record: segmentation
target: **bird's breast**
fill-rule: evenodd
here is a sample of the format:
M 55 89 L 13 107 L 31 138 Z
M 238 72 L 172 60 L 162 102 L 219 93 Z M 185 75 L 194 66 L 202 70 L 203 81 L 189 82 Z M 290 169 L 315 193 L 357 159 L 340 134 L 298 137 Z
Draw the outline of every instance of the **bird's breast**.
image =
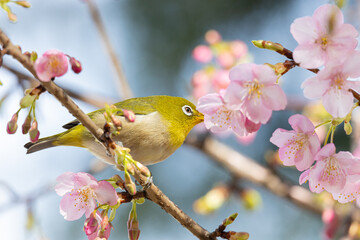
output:
M 171 155 L 181 144 L 174 144 L 172 140 L 174 138 L 169 130 L 169 126 L 164 121 L 158 112 L 154 112 L 147 115 L 136 115 L 136 118 L 134 122 L 128 122 L 125 118 L 120 116 L 118 117 L 122 123 L 122 128 L 119 135 L 114 136 L 113 139 L 122 143 L 124 147 L 130 148 L 132 157 L 136 160 L 146 165 L 153 164 L 162 161 Z M 88 141 L 85 146 L 94 154 L 109 163 L 114 164 L 114 160 L 106 155 L 106 153 L 101 145 L 93 141 Z

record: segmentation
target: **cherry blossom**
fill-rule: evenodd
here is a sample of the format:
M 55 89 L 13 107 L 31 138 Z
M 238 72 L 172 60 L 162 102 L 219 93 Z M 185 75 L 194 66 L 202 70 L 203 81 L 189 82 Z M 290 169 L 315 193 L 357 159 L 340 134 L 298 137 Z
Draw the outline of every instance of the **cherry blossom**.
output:
M 286 95 L 281 88 L 276 82 L 277 78 L 274 71 L 269 67 L 265 65 L 247 64 L 241 64 L 232 69 L 229 76 L 231 81 L 226 93 L 225 100 L 231 105 L 241 104 L 243 112 L 248 119 L 255 123 L 266 123 L 270 118 L 273 110 L 283 110 L 287 103 Z
M 293 53 L 294 60 L 299 63 L 301 67 L 308 68 L 316 68 L 321 66 L 326 63 L 329 59 L 341 58 L 347 55 L 349 51 L 354 50 L 357 45 L 356 37 L 359 35 L 357 31 L 351 24 L 344 24 L 344 18 L 340 9 L 336 5 L 325 4 L 316 9 L 312 17 L 307 16 L 296 19 L 291 25 L 290 30 L 291 33 L 299 45 L 295 49 Z
M 360 173 L 360 159 L 355 157 L 349 152 L 341 151 L 335 154 L 335 146 L 333 143 L 329 143 L 320 150 L 315 157 L 316 163 L 314 166 L 302 173 L 300 177 L 300 184 L 309 181 L 309 187 L 312 192 L 320 193 L 325 190 L 333 194 L 337 194 L 341 192 L 346 184 L 346 180 L 347 176 L 356 174 Z
M 37 59 L 34 66 L 36 71 L 36 73 L 40 80 L 46 82 L 50 81 L 51 79 L 55 77 L 59 77 L 63 75 L 67 72 L 68 68 L 68 62 L 67 58 L 65 54 L 57 50 L 47 50 L 41 57 Z
M 270 139 L 272 143 L 279 147 L 279 156 L 285 166 L 295 166 L 299 171 L 303 171 L 307 169 L 312 165 L 315 160 L 314 158 L 320 148 L 320 141 L 315 131 L 314 125 L 312 123 L 308 118 L 300 114 L 296 114 L 289 118 L 289 122 L 291 126 L 294 130 L 287 130 L 279 128 L 275 131 Z
M 354 99 L 352 93 L 348 91 L 349 89 L 360 90 L 360 82 L 348 80 L 348 78 L 356 78 L 360 77 L 360 68 L 358 67 L 360 64 L 360 51 L 353 51 L 347 58 L 342 61 L 337 60 L 331 61 L 314 77 L 308 79 L 302 84 L 302 88 L 304 88 L 304 96 L 311 99 L 321 98 L 325 108 L 334 118 L 341 118 L 346 116 L 350 111 L 353 105 L 353 101 Z
M 204 114 L 204 121 L 206 128 L 210 130 L 215 133 L 227 131 L 231 129 L 239 136 L 244 136 L 259 129 L 261 124 L 256 124 L 251 121 L 245 117 L 241 110 L 241 107 L 234 105 L 230 105 L 226 103 L 223 96 L 226 93 L 222 90 L 220 94 L 216 93 L 209 94 L 202 97 L 198 100 L 197 110 Z
M 109 182 L 105 181 L 98 181 L 90 174 L 81 172 L 77 173 L 70 172 L 66 172 L 58 177 L 57 180 L 58 183 L 55 187 L 57 194 L 63 197 L 60 203 L 60 212 L 66 220 L 71 221 L 79 219 L 84 213 L 87 219 L 94 210 L 96 206 L 96 201 L 100 204 L 106 204 L 113 205 L 117 204 L 117 196 L 116 192 L 114 188 Z

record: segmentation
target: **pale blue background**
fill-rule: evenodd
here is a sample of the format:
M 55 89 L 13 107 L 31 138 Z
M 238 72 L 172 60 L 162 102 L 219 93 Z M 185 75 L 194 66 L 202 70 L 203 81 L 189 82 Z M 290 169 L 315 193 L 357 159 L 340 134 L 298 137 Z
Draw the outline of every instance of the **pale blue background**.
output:
M 191 51 L 198 44 L 203 43 L 203 34 L 210 29 L 217 29 L 226 40 L 240 39 L 247 43 L 256 63 L 261 64 L 265 62 L 275 63 L 286 59 L 272 52 L 257 49 L 249 43 L 254 39 L 264 39 L 282 43 L 291 50 L 297 45 L 289 31 L 290 25 L 295 18 L 312 14 L 315 8 L 328 1 L 320 0 L 284 1 L 225 1 L 187 0 L 181 1 L 167 0 L 98 0 L 97 4 L 116 52 L 121 59 L 125 73 L 136 96 L 161 94 L 187 96 L 191 75 L 202 66 L 191 59 Z M 319 216 L 302 209 L 250 183 L 244 181 L 243 186 L 252 187 L 260 191 L 264 203 L 259 210 L 252 212 L 246 211 L 237 197 L 232 197 L 226 205 L 213 215 L 201 216 L 193 212 L 192 203 L 218 182 L 230 179 L 228 173 L 198 151 L 184 145 L 166 161 L 151 167 L 155 183 L 182 209 L 208 230 L 214 230 L 230 213 L 239 212 L 239 217 L 230 229 L 249 232 L 252 239 L 320 239 L 323 227 Z M 83 72 L 79 75 L 69 73 L 55 82 L 62 86 L 66 86 L 89 96 L 104 96 L 118 102 L 117 85 L 109 59 L 90 17 L 86 3 L 79 0 L 32 0 L 30 9 L 13 6 L 13 11 L 18 15 L 18 24 L 9 23 L 4 12 L 0 13 L 0 27 L 7 33 L 14 43 L 21 45 L 23 50 L 35 50 L 40 54 L 49 49 L 55 48 L 78 58 L 83 63 Z M 30 196 L 41 186 L 52 187 L 57 176 L 66 171 L 84 171 L 94 162 L 93 158 L 86 150 L 74 148 L 55 148 L 26 156 L 23 146 L 29 139 L 19 133 L 10 136 L 6 134 L 5 125 L 17 108 L 23 92 L 16 88 L 16 79 L 0 68 L 0 78 L 5 86 L 0 87 L 0 97 L 12 88 L 12 94 L 0 109 L 0 181 L 6 181 L 16 192 L 25 197 Z M 83 220 L 67 223 L 59 213 L 58 206 L 61 199 L 51 190 L 35 203 L 33 210 L 41 230 L 50 240 L 75 239 L 86 239 L 82 230 Z M 191 234 L 156 205 L 150 202 L 138 207 L 142 239 L 196 239 Z M 26 209 L 24 204 L 6 204 L 12 201 L 6 189 L 0 186 L 0 239 L 38 239 L 38 229 L 27 233 L 25 226 Z M 38 104 L 37 113 L 42 137 L 62 131 L 61 126 L 74 118 L 52 96 L 43 93 Z M 264 151 L 274 147 L 268 141 L 274 128 L 281 123 L 287 128 L 287 118 L 276 112 L 268 127 L 262 127 L 252 147 L 240 146 L 233 137 L 228 140 L 229 145 L 262 163 Z M 296 69 L 285 76 L 283 86 L 289 97 L 301 97 L 300 84 L 310 73 Z M 126 224 L 129 206 L 125 204 L 119 210 L 110 239 L 127 239 Z M 105 178 L 115 174 L 114 169 L 109 168 L 95 177 Z M 87 112 L 95 108 L 79 101 L 80 106 Z M 21 69 L 17 63 L 7 56 L 4 60 Z

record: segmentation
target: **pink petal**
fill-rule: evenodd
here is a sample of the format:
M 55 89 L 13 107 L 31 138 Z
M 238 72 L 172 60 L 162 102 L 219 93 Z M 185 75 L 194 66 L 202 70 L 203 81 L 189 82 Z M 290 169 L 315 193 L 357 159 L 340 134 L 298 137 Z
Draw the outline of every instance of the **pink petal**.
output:
M 352 78 L 356 78 L 360 77 L 360 51 L 353 51 L 347 58 L 343 66 L 343 73 Z
M 309 179 L 309 187 L 312 192 L 320 193 L 321 192 L 325 189 L 324 182 L 322 181 L 323 171 L 325 167 L 326 163 L 324 162 L 318 162 L 310 169 L 309 174 L 308 181 Z
M 259 83 L 271 84 L 275 84 L 277 80 L 277 77 L 274 70 L 268 66 L 266 65 L 254 65 L 253 68 L 254 77 L 259 81 Z
M 255 123 L 250 120 L 247 118 L 246 117 L 245 123 L 245 127 L 247 132 L 249 133 L 253 133 L 259 130 L 261 126 L 261 123 Z
M 306 68 L 317 68 L 324 64 L 326 60 L 327 60 L 325 51 L 321 48 L 321 45 L 317 44 L 304 44 L 296 47 L 293 53 L 294 60 L 298 63 L 299 63 L 301 67 Z
M 90 174 L 83 172 L 79 172 L 74 175 L 74 179 L 75 189 L 78 189 L 83 187 L 84 186 L 88 186 L 92 188 L 93 188 L 98 185 L 96 178 L 94 177 Z
M 341 11 L 337 6 L 329 4 L 325 4 L 316 9 L 313 15 L 313 19 L 320 25 L 321 25 L 324 31 L 328 31 L 328 26 L 330 22 L 331 20 L 334 24 L 333 28 L 336 29 L 343 24 L 344 21 L 342 12 Z
M 290 140 L 292 140 L 296 135 L 297 134 L 293 131 L 289 131 L 284 129 L 279 128 L 275 130 L 270 139 L 270 142 L 279 147 L 282 147 L 288 145 Z
M 76 174 L 72 172 L 66 172 L 59 176 L 58 176 L 56 180 L 59 183 L 55 186 L 55 190 L 58 195 L 62 196 L 71 191 L 74 189 L 74 177 Z
M 335 145 L 333 143 L 329 143 L 322 147 L 316 155 L 315 158 L 315 160 L 320 161 L 324 161 L 322 160 L 326 159 L 332 155 L 335 154 L 336 148 L 335 150 Z
M 231 124 L 231 128 L 237 136 L 246 136 L 247 134 L 247 132 L 245 130 L 245 118 L 243 114 L 239 111 L 234 111 L 231 115 L 231 120 L 230 118 Z
M 315 161 L 314 156 L 310 150 L 309 146 L 305 146 L 300 150 L 298 151 L 295 157 L 295 164 L 296 168 L 300 171 L 303 171 L 309 168 L 314 162 Z
M 244 88 L 241 83 L 236 81 L 231 81 L 226 91 L 224 97 L 225 102 L 230 106 L 234 106 L 235 108 L 239 108 L 243 103 L 243 99 L 247 96 L 248 92 L 248 88 Z
M 349 174 L 353 175 L 356 174 L 360 174 L 360 159 L 353 156 L 350 152 L 345 151 L 341 151 L 336 154 L 336 157 L 340 165 L 344 170 L 347 173 L 345 174 Z
M 275 84 L 273 85 L 267 86 L 262 88 L 262 96 L 261 94 L 262 99 L 262 103 L 269 109 L 274 110 L 281 110 L 285 109 L 287 103 L 287 99 L 285 94 L 281 87 L 279 85 Z
M 270 119 L 272 112 L 272 110 L 266 107 L 263 103 L 258 97 L 257 99 L 257 95 L 253 95 L 250 99 L 246 99 L 245 102 L 243 106 L 244 108 L 244 112 L 249 119 L 255 123 L 259 123 L 265 124 Z
M 314 125 L 313 124 L 308 118 L 303 115 L 297 114 L 295 114 L 290 117 L 288 121 L 291 126 L 296 132 L 309 133 L 313 132 L 315 129 Z
M 72 221 L 76 220 L 82 217 L 82 216 L 85 212 L 86 209 L 80 206 L 81 202 L 77 199 L 79 199 L 79 195 L 75 192 L 71 193 L 67 193 L 61 200 L 60 205 L 60 213 L 64 216 L 65 220 Z
M 343 88 L 339 90 L 336 86 L 331 88 L 323 95 L 322 100 L 324 107 L 333 117 L 337 118 L 341 118 L 346 116 L 350 111 L 353 105 L 353 96 L 348 90 Z
M 313 78 L 308 78 L 301 86 L 304 90 L 304 96 L 310 99 L 314 99 L 321 98 L 322 96 L 326 91 L 329 87 L 331 83 L 330 81 L 322 80 L 321 80 L 317 77 L 311 77 Z
M 321 146 L 319 138 L 317 134 L 315 133 L 309 137 L 309 148 L 314 157 L 315 160 L 315 156 L 319 151 Z
M 252 81 L 254 78 L 253 72 L 252 70 L 254 66 L 256 66 L 257 65 L 252 63 L 249 63 L 245 64 L 241 64 L 234 67 L 230 70 L 229 77 L 231 81 L 236 81 L 243 82 Z
M 94 189 L 94 193 L 95 191 L 97 201 L 101 204 L 108 204 L 111 206 L 116 205 L 117 203 L 117 199 L 118 199 L 116 191 L 112 185 L 109 182 L 105 181 L 99 181 L 98 184 L 97 188 Z
M 305 182 L 309 180 L 309 175 L 310 169 L 309 169 L 305 171 L 300 175 L 299 180 L 299 184 L 301 185 L 305 183 Z
M 224 105 L 223 101 L 221 97 L 218 93 L 211 93 L 213 94 L 208 94 L 202 97 L 198 100 L 197 106 L 197 110 L 202 113 L 212 115 L 216 113 L 220 107 Z
M 294 20 L 290 27 L 290 31 L 295 40 L 300 44 L 303 44 L 314 43 L 318 36 L 316 25 L 316 24 L 312 17 L 308 16 L 300 18 Z

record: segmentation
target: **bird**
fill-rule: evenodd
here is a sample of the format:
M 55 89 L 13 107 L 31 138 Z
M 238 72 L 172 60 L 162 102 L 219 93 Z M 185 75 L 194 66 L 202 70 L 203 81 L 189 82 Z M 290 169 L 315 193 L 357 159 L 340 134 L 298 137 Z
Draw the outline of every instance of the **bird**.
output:
M 122 146 L 130 149 L 133 159 L 145 165 L 151 165 L 163 161 L 172 154 L 182 145 L 191 129 L 196 125 L 204 121 L 204 115 L 198 111 L 193 103 L 181 97 L 168 96 L 164 95 L 157 95 L 153 96 L 131 98 L 113 105 L 118 109 L 122 109 L 131 110 L 135 115 L 135 122 L 129 122 L 122 111 L 118 111 L 115 117 L 121 121 L 122 126 L 119 134 L 112 137 L 115 142 L 121 142 Z M 27 150 L 27 154 L 33 153 L 48 148 L 59 146 L 72 146 L 85 148 L 98 158 L 110 164 L 115 165 L 115 158 L 109 155 L 103 145 L 97 141 L 94 137 L 77 119 L 64 125 L 65 131 L 48 137 L 42 138 L 34 143 L 30 142 L 24 145 Z M 90 112 L 88 115 L 98 127 L 103 128 L 106 122 L 104 115 L 105 108 Z

